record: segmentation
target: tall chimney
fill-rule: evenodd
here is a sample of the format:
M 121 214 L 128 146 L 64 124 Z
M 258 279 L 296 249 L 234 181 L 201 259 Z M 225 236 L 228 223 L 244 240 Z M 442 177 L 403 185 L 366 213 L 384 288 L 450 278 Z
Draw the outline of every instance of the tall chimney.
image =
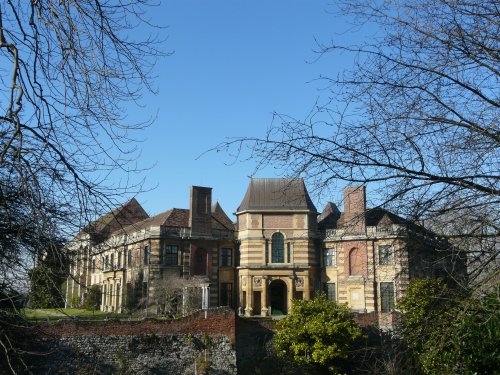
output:
M 190 191 L 190 200 L 189 223 L 191 230 L 191 234 L 195 236 L 210 236 L 212 231 L 211 224 L 211 196 L 212 188 L 207 187 L 191 186 Z
M 352 234 L 362 234 L 366 233 L 366 221 L 365 217 L 366 209 L 366 190 L 365 186 L 359 186 L 357 187 L 348 187 L 344 189 L 344 225 L 347 233 Z

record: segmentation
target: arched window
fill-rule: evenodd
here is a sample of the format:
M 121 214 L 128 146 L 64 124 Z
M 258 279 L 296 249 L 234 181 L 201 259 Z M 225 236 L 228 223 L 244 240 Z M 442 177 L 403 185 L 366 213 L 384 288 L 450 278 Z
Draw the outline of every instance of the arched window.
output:
M 355 248 L 349 252 L 349 274 L 352 275 L 362 275 L 363 268 L 362 255 L 361 251 L 359 249 Z
M 284 258 L 285 251 L 284 253 L 284 235 L 278 232 L 273 234 L 271 240 L 272 238 L 272 263 L 284 263 L 285 259 Z

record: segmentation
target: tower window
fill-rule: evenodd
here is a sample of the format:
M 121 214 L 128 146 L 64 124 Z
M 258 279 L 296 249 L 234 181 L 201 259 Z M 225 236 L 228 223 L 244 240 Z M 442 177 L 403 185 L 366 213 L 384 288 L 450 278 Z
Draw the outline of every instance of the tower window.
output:
M 278 232 L 273 234 L 271 239 L 272 241 L 272 263 L 284 263 L 284 254 L 285 256 L 284 247 L 284 235 Z

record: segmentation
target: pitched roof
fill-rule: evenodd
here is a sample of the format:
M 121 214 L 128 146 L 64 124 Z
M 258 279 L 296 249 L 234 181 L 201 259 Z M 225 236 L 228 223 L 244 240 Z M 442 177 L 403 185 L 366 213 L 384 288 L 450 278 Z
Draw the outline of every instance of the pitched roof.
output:
M 318 228 L 321 229 L 329 228 L 333 228 L 341 215 L 341 213 L 338 208 L 335 204 L 331 202 L 327 202 L 322 212 L 318 217 Z
M 188 226 L 189 210 L 183 209 L 174 208 L 167 211 L 161 213 L 128 226 L 113 233 L 113 235 L 117 235 L 127 233 L 129 233 L 154 226 L 186 227 Z
M 216 203 L 212 205 L 212 228 L 216 229 L 229 230 L 235 230 L 235 225 L 230 219 L 222 208 L 218 202 L 216 202 Z
M 132 199 L 120 206 L 102 216 L 98 219 L 89 223 L 78 235 L 79 236 L 85 233 L 90 234 L 93 236 L 101 237 L 105 237 L 110 233 L 136 222 L 143 220 L 149 216 L 135 198 Z
M 365 220 L 366 226 L 381 226 L 395 224 L 414 225 L 413 223 L 381 207 L 376 207 L 378 208 L 367 209 L 365 215 Z M 318 227 L 321 229 L 328 229 L 341 228 L 345 226 L 345 216 L 343 212 L 341 213 L 333 203 L 328 202 L 322 214 L 318 218 Z
M 317 212 L 315 207 L 310 198 L 304 183 L 303 179 L 269 178 L 257 178 L 251 179 L 244 198 L 237 210 L 239 212 L 250 210 L 308 210 L 313 212 Z
M 154 226 L 181 227 L 189 228 L 189 209 L 184 209 L 174 208 L 133 224 L 112 233 L 112 235 L 118 235 L 127 233 L 131 233 L 136 231 Z M 235 230 L 234 225 L 224 212 L 220 205 L 217 202 L 212 208 L 212 226 L 214 229 L 229 230 Z

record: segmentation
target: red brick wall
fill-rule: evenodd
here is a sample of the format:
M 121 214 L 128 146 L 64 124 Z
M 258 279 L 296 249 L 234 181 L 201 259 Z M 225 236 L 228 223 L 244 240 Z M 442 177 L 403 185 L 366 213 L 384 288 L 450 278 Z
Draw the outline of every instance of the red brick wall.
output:
M 366 241 L 348 241 L 343 244 L 344 258 L 344 274 L 346 278 L 350 276 L 350 254 L 353 249 L 357 249 L 356 256 L 356 265 L 361 271 L 354 274 L 355 275 L 364 276 L 368 276 L 367 250 L 367 245 Z
M 366 231 L 365 215 L 366 207 L 366 193 L 364 185 L 359 187 L 350 187 L 344 189 L 344 224 L 348 233 L 365 233 Z
M 283 215 L 263 215 L 263 228 L 283 229 L 287 228 L 285 229 L 293 228 L 293 215 L 285 214 Z
M 167 320 L 147 319 L 140 321 L 63 321 L 56 323 L 45 324 L 40 326 L 41 330 L 47 335 L 64 336 L 91 335 L 97 335 L 101 336 L 112 335 L 122 336 L 148 334 L 196 334 L 223 335 L 228 337 L 234 342 L 236 335 L 236 319 L 234 310 L 224 308 L 207 310 L 207 317 L 205 320 L 205 312 L 201 311 L 185 318 Z

